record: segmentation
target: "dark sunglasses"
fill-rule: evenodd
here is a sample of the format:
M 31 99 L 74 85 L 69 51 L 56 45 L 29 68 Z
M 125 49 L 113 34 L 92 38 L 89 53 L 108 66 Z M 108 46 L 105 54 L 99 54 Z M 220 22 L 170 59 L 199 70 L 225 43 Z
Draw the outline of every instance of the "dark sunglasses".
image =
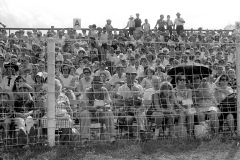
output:
M 134 73 L 126 73 L 126 75 L 137 75 Z
M 90 74 L 90 72 L 84 72 L 84 74 Z
M 186 81 L 186 79 L 184 77 L 183 79 L 179 79 L 179 81 Z

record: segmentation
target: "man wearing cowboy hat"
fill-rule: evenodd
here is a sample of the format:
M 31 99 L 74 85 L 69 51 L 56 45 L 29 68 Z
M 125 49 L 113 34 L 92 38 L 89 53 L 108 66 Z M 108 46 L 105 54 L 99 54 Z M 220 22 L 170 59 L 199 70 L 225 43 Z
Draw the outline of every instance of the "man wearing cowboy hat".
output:
M 80 116 L 81 136 L 82 134 L 82 143 L 85 143 L 90 137 L 89 138 L 90 133 L 90 129 L 89 129 L 91 122 L 91 117 L 94 115 L 103 120 L 103 123 L 105 123 L 107 129 L 107 133 L 110 135 L 109 140 L 111 143 L 115 141 L 114 132 L 114 116 L 112 112 L 113 111 L 108 110 L 105 106 L 110 104 L 111 100 L 107 90 L 103 85 L 99 76 L 94 76 L 93 79 L 92 83 L 92 87 L 86 89 L 82 99 L 82 103 L 85 109 L 86 110 L 81 111 Z
M 133 33 L 134 29 L 135 31 L 135 24 L 133 16 L 131 15 L 128 22 L 126 27 L 123 29 L 129 28 L 129 33 L 132 37 Z
M 140 107 L 140 108 L 135 108 L 134 109 L 135 105 L 131 106 L 127 105 L 129 104 L 127 103 L 136 97 L 136 94 L 138 98 L 142 98 L 143 93 L 143 89 L 142 86 L 134 82 L 137 75 L 137 73 L 135 67 L 131 66 L 128 66 L 126 70 L 126 80 L 125 84 L 118 88 L 117 95 L 116 105 L 120 107 L 121 106 L 123 106 L 123 110 L 121 114 L 120 112 L 119 122 L 123 125 L 126 125 L 125 130 L 123 133 L 125 132 L 129 133 L 129 137 L 133 137 L 133 130 L 132 126 L 134 118 L 134 116 L 137 120 L 138 126 L 139 126 L 138 130 L 140 133 L 140 137 L 146 130 L 146 117 L 144 113 L 141 110 L 141 106 L 137 106 Z M 132 111 L 135 110 L 136 109 L 136 111 Z
M 185 30 L 184 29 L 183 24 L 184 26 L 185 20 L 179 16 L 182 15 L 178 12 L 176 15 L 177 17 L 174 22 L 173 29 L 174 27 L 174 30 L 176 25 L 176 30 L 178 35 L 180 35 L 181 31 Z
M 113 27 L 111 24 L 111 20 L 109 19 L 106 20 L 107 24 L 105 26 L 108 34 L 111 35 L 112 35 L 112 31 Z
M 4 67 L 6 72 L 6 76 L 5 77 L 4 76 L 0 85 L 0 88 L 5 89 L 12 90 L 13 88 L 14 82 L 17 76 L 15 75 L 16 71 L 17 73 L 19 69 L 18 65 L 11 63 L 7 63 L 9 64 L 5 64 Z

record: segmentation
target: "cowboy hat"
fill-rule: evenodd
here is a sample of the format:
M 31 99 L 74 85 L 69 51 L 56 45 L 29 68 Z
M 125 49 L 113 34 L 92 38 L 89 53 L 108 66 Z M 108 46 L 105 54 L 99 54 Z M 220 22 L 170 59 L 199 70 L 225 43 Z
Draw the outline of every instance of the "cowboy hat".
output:
M 13 63 L 8 63 L 4 65 L 4 68 L 8 69 L 6 68 L 12 68 L 17 72 L 19 70 L 19 66 Z
M 181 15 L 178 11 L 176 15 Z

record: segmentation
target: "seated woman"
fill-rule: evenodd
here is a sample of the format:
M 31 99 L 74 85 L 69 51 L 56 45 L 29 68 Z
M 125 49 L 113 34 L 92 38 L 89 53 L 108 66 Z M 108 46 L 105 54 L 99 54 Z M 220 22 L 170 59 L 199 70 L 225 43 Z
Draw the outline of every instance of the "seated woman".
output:
M 217 87 L 215 88 L 214 95 L 218 103 L 221 104 L 224 99 L 229 95 L 233 93 L 233 89 L 228 85 L 229 79 L 227 75 L 225 74 L 224 74 L 219 77 L 218 78 L 215 83 Z M 221 113 L 221 119 L 226 119 L 227 121 L 227 123 L 231 131 L 233 136 L 236 136 L 236 134 L 234 130 L 234 118 L 236 121 L 236 113 L 231 113 L 231 111 L 223 105 L 220 105 Z M 233 102 L 228 102 L 231 103 Z M 231 105 L 230 103 L 229 105 Z
M 92 82 L 93 78 L 91 76 L 92 72 L 91 69 L 86 67 L 86 68 L 83 69 L 83 73 L 84 77 L 83 78 L 79 78 L 77 85 L 75 87 L 78 93 L 83 95 L 86 89 L 92 86 Z
M 218 103 L 221 103 L 226 97 L 232 93 L 233 93 L 233 90 L 228 84 L 229 79 L 227 75 L 226 74 L 222 74 L 224 75 L 219 76 L 215 83 L 217 87 L 215 87 L 215 91 L 214 94 L 216 99 Z
M 175 87 L 176 96 L 178 103 L 182 105 L 182 106 L 188 111 L 184 112 L 188 122 L 188 130 L 190 135 L 193 134 L 194 122 L 194 116 L 195 110 L 190 106 L 193 104 L 192 97 L 192 90 L 188 89 L 186 86 L 186 76 L 181 74 L 180 74 L 176 76 L 176 89 Z M 183 118 L 183 124 L 185 120 Z
M 167 74 L 165 72 L 165 67 L 162 65 L 158 65 L 157 67 L 156 65 L 155 72 L 155 76 L 159 77 L 160 78 L 162 82 L 167 80 Z
M 143 79 L 140 85 L 145 89 L 148 89 L 153 87 L 152 82 L 153 74 L 154 76 L 155 72 L 154 68 L 148 68 L 145 72 L 145 73 L 147 76 L 147 77 Z
M 160 93 L 157 93 L 153 94 L 153 104 L 155 111 L 154 111 L 152 116 L 156 118 L 156 125 L 155 136 L 157 136 L 158 138 L 159 132 L 163 131 L 161 125 L 162 127 L 163 118 L 165 118 L 167 119 L 167 123 L 164 134 L 167 135 L 169 134 L 169 128 L 174 125 L 175 119 L 180 116 L 179 123 L 179 124 L 183 124 L 183 120 L 185 120 L 185 117 L 184 112 L 187 110 L 184 108 L 179 104 L 178 103 L 174 92 L 173 91 L 173 87 L 170 82 L 164 81 L 166 82 L 162 82 L 160 86 Z
M 34 93 L 38 93 L 42 88 L 42 87 L 45 82 L 45 78 L 42 72 L 38 72 L 36 76 L 35 77 L 34 82 L 35 82 L 33 86 L 34 90 Z
M 63 64 L 61 70 L 62 74 L 60 74 L 59 79 L 62 84 L 62 87 L 66 89 L 69 89 L 74 90 L 75 81 L 76 79 L 71 75 L 70 74 L 71 65 L 65 64 Z
M 219 111 L 214 95 L 213 90 L 211 90 L 211 89 L 208 82 L 202 81 L 201 82 L 200 75 L 194 75 L 193 78 L 193 99 L 195 106 L 196 111 L 196 115 L 198 115 L 198 121 L 201 122 L 202 122 L 206 121 L 206 117 L 207 115 L 210 119 L 212 126 L 211 126 L 214 130 L 216 135 L 217 133 L 218 135 L 219 127 Z
M 60 142 L 64 143 L 66 142 L 67 144 L 70 140 L 71 130 L 73 122 L 72 119 L 73 115 L 69 100 L 67 96 L 62 92 L 62 86 L 61 82 L 57 79 L 55 79 L 55 98 L 56 96 L 55 107 L 56 124 L 56 128 L 58 128 L 62 130 L 62 134 L 60 136 Z M 44 115 L 41 121 L 42 125 L 43 128 L 47 128 L 47 117 L 48 116 Z M 45 108 L 45 111 L 47 111 L 47 108 Z M 47 107 L 46 105 L 45 107 Z

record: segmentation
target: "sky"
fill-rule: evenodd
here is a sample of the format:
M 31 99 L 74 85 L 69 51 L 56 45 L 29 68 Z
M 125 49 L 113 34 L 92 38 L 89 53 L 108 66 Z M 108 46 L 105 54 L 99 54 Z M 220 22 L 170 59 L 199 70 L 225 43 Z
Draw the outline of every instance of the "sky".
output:
M 136 13 L 139 13 L 142 20 L 142 23 L 147 18 L 152 28 L 155 26 L 156 22 L 159 18 L 160 14 L 163 14 L 166 20 L 167 15 L 170 15 L 172 20 L 174 21 L 177 12 L 181 12 L 181 17 L 186 21 L 184 29 L 198 28 L 201 27 L 204 29 L 221 29 L 230 24 L 235 24 L 236 21 L 240 21 L 239 0 L 230 0 L 226 1 L 220 0 L 175 0 L 164 1 L 156 0 L 69 0 L 65 1 L 55 0 L 0 0 L 0 21 L 8 27 L 18 27 L 16 28 L 24 27 L 37 28 L 54 26 L 56 28 L 64 28 L 73 27 L 73 18 L 80 18 L 82 28 L 87 28 L 90 24 L 95 24 L 100 27 L 102 27 L 106 24 L 106 20 L 111 19 L 114 28 L 124 28 L 127 23 L 128 19 L 132 14 L 135 18 Z

